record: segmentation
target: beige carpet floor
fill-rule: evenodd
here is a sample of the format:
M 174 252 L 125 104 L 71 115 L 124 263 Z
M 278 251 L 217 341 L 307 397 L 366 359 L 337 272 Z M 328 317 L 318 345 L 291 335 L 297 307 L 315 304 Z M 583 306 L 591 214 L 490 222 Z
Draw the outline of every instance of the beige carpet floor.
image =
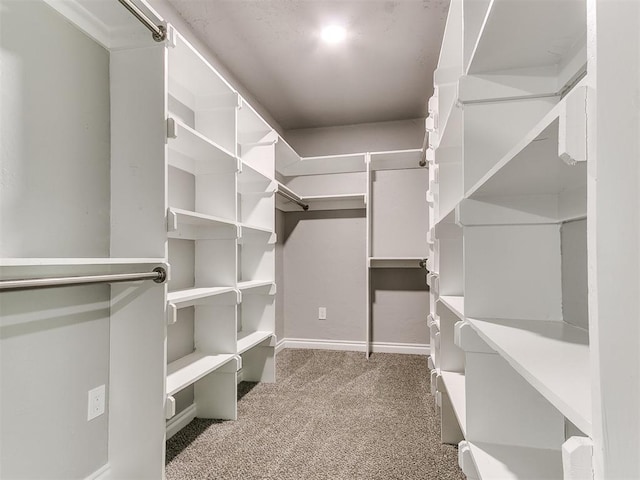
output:
M 436 480 L 463 480 L 464 476 L 458 467 L 456 447 L 440 444 L 439 423 L 429 391 L 429 375 L 426 357 L 413 355 L 375 354 L 367 360 L 362 353 L 287 349 L 277 355 L 277 382 L 273 384 L 241 383 L 239 387 L 238 421 L 224 421 L 196 419 L 167 442 L 166 480 L 252 480 L 257 479 L 292 480 Z

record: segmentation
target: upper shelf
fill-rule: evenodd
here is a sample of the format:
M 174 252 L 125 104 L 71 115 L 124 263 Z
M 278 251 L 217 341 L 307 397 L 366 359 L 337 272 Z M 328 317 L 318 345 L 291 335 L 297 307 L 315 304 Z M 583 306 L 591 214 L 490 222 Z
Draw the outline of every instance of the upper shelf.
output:
M 371 268 L 426 268 L 422 263 L 426 261 L 426 257 L 368 257 L 368 266 Z
M 318 175 L 320 174 L 339 173 L 362 172 L 366 170 L 365 153 L 356 153 L 354 154 L 335 155 L 311 157 L 299 157 L 299 161 L 295 161 L 279 168 L 279 173 L 285 176 Z
M 175 31 L 175 46 L 168 48 L 169 89 L 172 95 L 193 108 L 202 102 L 208 105 L 220 105 L 220 101 L 224 99 L 223 104 L 231 108 L 237 107 L 238 101 L 237 95 L 230 85 L 204 58 L 183 36 Z
M 521 375 L 568 419 L 587 435 L 592 435 L 590 365 L 588 331 L 560 321 L 524 320 L 492 320 L 466 319 L 488 345 L 508 361 L 517 372 Z
M 501 159 L 473 186 L 467 191 L 465 197 L 472 200 L 492 199 L 507 198 L 507 203 L 515 210 L 525 209 L 531 214 L 531 198 L 539 207 L 540 216 L 560 221 L 584 217 L 586 213 L 586 118 L 584 105 L 586 101 L 586 86 L 578 86 L 559 103 Z M 524 198 L 528 206 L 519 205 Z M 550 203 L 551 196 L 556 199 Z
M 422 168 L 419 164 L 422 159 L 423 154 L 421 149 L 406 149 L 408 150 L 403 150 L 380 152 L 370 152 L 370 166 L 371 170 L 405 169 Z
M 477 74 L 515 69 L 546 67 L 561 69 L 575 57 L 580 66 L 586 62 L 586 53 L 582 47 L 586 44 L 586 0 L 545 1 L 535 0 L 492 0 L 470 58 L 467 74 Z

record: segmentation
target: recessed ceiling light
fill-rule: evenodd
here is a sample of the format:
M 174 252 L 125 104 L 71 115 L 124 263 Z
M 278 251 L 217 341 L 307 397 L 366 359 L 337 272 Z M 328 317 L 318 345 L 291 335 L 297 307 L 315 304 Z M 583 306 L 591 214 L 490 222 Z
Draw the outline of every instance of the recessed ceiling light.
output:
M 346 30 L 342 27 L 338 25 L 330 25 L 323 28 L 321 35 L 323 41 L 329 44 L 336 44 L 342 42 L 346 37 Z

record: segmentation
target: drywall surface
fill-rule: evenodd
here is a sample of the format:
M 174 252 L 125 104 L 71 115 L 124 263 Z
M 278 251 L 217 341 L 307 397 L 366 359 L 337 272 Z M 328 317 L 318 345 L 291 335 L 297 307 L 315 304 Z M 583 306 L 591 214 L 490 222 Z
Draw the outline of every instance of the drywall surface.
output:
M 371 338 L 374 343 L 396 343 L 419 344 L 424 345 L 429 343 L 428 332 L 426 325 L 426 316 L 429 311 L 429 295 L 426 284 L 426 271 L 422 269 L 381 268 L 371 270 Z
M 425 133 L 424 119 L 414 119 L 408 120 L 351 125 L 344 126 L 289 130 L 284 133 L 285 140 L 302 156 L 315 156 L 408 149 L 421 148 Z
M 110 199 L 109 54 L 43 2 L 2 1 L 0 32 L 2 76 L 0 133 L 2 148 L 0 171 L 0 257 L 109 257 Z M 108 439 L 109 355 L 109 285 L 97 285 L 28 291 L 5 292 L 0 299 L 0 478 L 85 478 L 107 463 Z M 88 422 L 88 391 L 102 385 L 106 388 L 106 413 Z
M 24 2 L 13 0 L 2 3 L 1 35 L 2 75 L 0 136 L 2 143 L 0 206 L 0 231 L 14 233 L 0 235 L 0 257 L 100 257 L 109 255 L 110 206 L 110 153 L 109 60 L 108 52 L 72 26 L 51 8 L 40 2 Z
M 562 225 L 561 230 L 562 285 L 562 303 L 564 321 L 584 329 L 588 329 L 587 251 L 587 219 L 578 221 L 569 222 Z
M 365 331 L 366 256 L 365 241 L 366 222 L 364 209 L 306 212 L 294 212 L 285 214 L 285 234 L 282 239 L 284 250 L 284 276 L 286 284 L 285 311 L 285 338 L 292 338 L 353 341 L 364 341 Z M 327 320 L 318 320 L 318 307 L 327 308 Z

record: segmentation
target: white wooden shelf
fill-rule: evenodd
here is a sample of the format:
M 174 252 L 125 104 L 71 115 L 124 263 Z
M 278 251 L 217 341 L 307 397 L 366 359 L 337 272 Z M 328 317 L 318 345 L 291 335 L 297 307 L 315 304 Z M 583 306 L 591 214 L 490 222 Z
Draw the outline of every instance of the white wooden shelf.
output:
M 362 172 L 366 171 L 365 153 L 354 153 L 356 154 L 335 155 L 312 157 L 300 157 L 300 160 L 289 164 L 284 167 L 280 168 L 279 173 L 285 176 L 316 175 L 320 174 Z
M 360 209 L 365 208 L 365 203 L 366 193 L 353 193 L 351 194 L 321 195 L 313 196 L 302 196 L 303 202 L 310 204 L 309 205 L 309 210 L 326 210 L 349 209 Z
M 169 303 L 173 304 L 178 308 L 182 308 L 193 305 L 207 303 L 219 296 L 230 293 L 236 294 L 236 303 L 238 302 L 236 289 L 233 287 L 196 287 L 192 288 L 170 292 L 167 295 L 167 299 Z
M 309 206 L 308 211 L 321 210 L 362 209 L 366 207 L 366 193 L 349 193 L 347 194 L 321 195 L 307 196 L 301 196 L 296 194 L 301 200 L 301 201 Z M 276 206 L 279 210 L 287 212 L 296 211 L 302 211 L 302 207 L 290 200 L 279 197 L 277 201 Z
M 466 398 L 465 377 L 464 373 L 456 372 L 452 372 L 441 370 L 442 381 L 444 382 L 448 395 L 462 433 L 466 436 Z
M 483 340 L 509 362 L 511 366 L 565 416 L 587 435 L 592 435 L 591 396 L 590 363 L 588 332 L 582 329 L 560 321 L 524 320 L 491 320 L 467 319 Z
M 295 151 L 282 137 L 278 137 L 278 140 L 275 146 L 275 170 L 283 175 L 287 168 L 300 162 L 301 158 Z
M 462 320 L 465 320 L 464 309 L 464 296 L 439 296 L 439 301 L 448 308 L 457 316 Z
M 408 150 L 403 150 L 379 152 L 370 152 L 370 164 L 372 170 L 386 170 L 391 169 L 395 170 L 400 169 L 425 168 L 418 164 L 422 160 L 423 154 L 421 149 L 406 149 Z
M 241 166 L 241 170 L 238 174 L 238 189 L 240 194 L 251 194 L 256 193 L 271 194 L 275 193 L 277 185 L 273 180 L 264 175 L 248 164 L 243 162 Z
M 233 354 L 226 354 L 208 355 L 196 351 L 167 365 L 166 392 L 167 395 L 173 395 L 204 377 L 208 374 L 222 367 L 232 361 L 236 361 L 236 356 Z
M 242 331 L 237 333 L 237 353 L 241 354 L 261 343 L 269 339 L 274 336 L 273 332 L 265 331 L 256 331 L 248 332 Z
M 238 161 L 232 153 L 176 118 L 170 117 L 167 122 L 168 148 L 181 154 L 180 156 L 169 155 L 169 161 L 171 165 L 194 174 L 207 171 L 232 170 L 238 170 Z
M 273 281 L 265 280 L 254 280 L 252 281 L 248 281 L 238 282 L 237 287 L 240 291 L 245 292 L 249 292 L 253 290 L 268 289 L 266 294 L 271 295 L 275 294 L 275 284 Z
M 555 67 L 563 62 L 576 46 L 584 45 L 586 41 L 586 2 L 582 0 L 564 0 L 560 2 L 543 2 L 536 0 L 513 1 L 509 0 L 493 0 L 489 8 L 484 23 L 470 60 L 467 74 L 473 74 L 534 67 Z M 582 63 L 587 62 L 585 54 Z
M 465 197 L 474 200 L 503 197 L 507 199 L 507 206 L 528 210 L 532 208 L 531 202 L 541 205 L 534 210 L 537 216 L 557 221 L 571 220 L 586 217 L 586 187 L 587 173 L 585 160 L 571 165 L 564 162 L 559 156 L 559 142 L 562 135 L 561 126 L 561 116 L 566 115 L 568 96 L 549 111 L 534 128 L 473 186 L 467 191 Z M 520 206 L 517 199 L 526 197 L 534 199 L 527 203 L 528 207 Z M 572 93 L 577 97 L 584 94 L 584 87 L 576 87 Z M 558 200 L 550 206 L 546 206 L 545 199 L 554 195 Z
M 426 256 L 424 257 L 368 257 L 368 264 L 369 268 L 425 268 L 419 264 L 426 260 Z
M 498 479 L 503 480 L 518 479 L 555 480 L 563 478 L 562 457 L 560 450 L 555 450 L 496 444 L 467 442 L 480 479 Z
M 192 240 L 207 239 L 234 239 L 240 237 L 240 230 L 236 222 L 219 217 L 208 215 L 186 210 L 169 207 L 167 215 L 167 228 L 169 238 L 188 239 Z

